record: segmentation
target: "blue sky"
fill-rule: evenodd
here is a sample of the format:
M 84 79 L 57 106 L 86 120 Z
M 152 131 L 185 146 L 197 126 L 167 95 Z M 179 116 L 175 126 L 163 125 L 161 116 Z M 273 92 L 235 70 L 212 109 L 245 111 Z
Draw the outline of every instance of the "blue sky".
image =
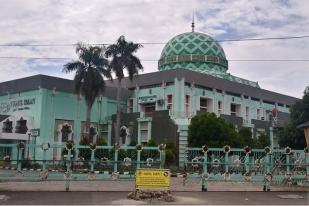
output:
M 196 31 L 208 34 L 219 40 L 224 39 L 276 37 L 288 36 L 309 35 L 309 0 L 257 0 L 253 1 L 245 0 L 157 0 L 112 0 L 68 0 L 64 1 L 56 0 L 0 0 L 0 44 L 24 43 L 37 44 L 64 44 L 82 41 L 86 43 L 98 43 L 113 42 L 121 35 L 125 35 L 127 39 L 137 42 L 166 42 L 174 36 L 181 33 L 190 31 L 192 12 L 195 11 Z M 236 62 L 230 61 L 228 73 L 253 81 L 258 81 L 261 88 L 301 98 L 304 88 L 309 85 L 309 62 Z M 309 38 L 304 39 L 263 41 L 239 42 L 225 42 L 221 43 L 228 59 L 309 59 Z M 74 75 L 61 73 L 65 60 L 52 60 L 0 59 L 0 82 L 36 74 L 43 74 L 70 78 Z M 0 56 L 51 57 L 62 57 L 75 58 L 74 47 L 0 47 Z M 158 45 L 145 45 L 138 53 L 141 59 L 148 60 L 158 60 L 164 44 Z M 143 61 L 144 73 L 157 71 L 157 61 Z

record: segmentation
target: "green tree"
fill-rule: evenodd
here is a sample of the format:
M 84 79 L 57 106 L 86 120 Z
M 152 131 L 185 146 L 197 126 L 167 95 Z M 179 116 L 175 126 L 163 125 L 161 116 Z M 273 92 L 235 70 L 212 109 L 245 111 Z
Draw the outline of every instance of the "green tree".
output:
M 292 123 L 287 124 L 283 129 L 278 132 L 279 140 L 279 144 L 281 148 L 287 147 L 288 146 L 294 149 L 302 149 L 306 147 L 305 137 L 304 134 L 303 129 L 297 129 L 296 126 L 298 125 L 296 125 L 291 122 Z
M 173 141 L 169 139 L 165 139 L 164 144 L 166 144 L 165 157 L 165 165 L 167 166 L 176 165 L 177 151 L 176 145 L 175 145 Z
M 219 117 L 212 113 L 203 113 L 205 114 L 198 115 L 191 119 L 191 123 L 189 126 L 189 136 L 188 138 L 189 146 L 194 147 L 200 147 L 203 145 L 207 145 L 210 147 L 221 147 L 225 145 L 229 145 L 232 147 L 238 147 L 242 146 L 242 142 L 233 125 L 227 123 L 223 118 Z
M 159 145 L 152 139 L 151 139 L 144 145 L 147 147 L 155 147 Z
M 74 83 L 75 87 L 75 92 L 84 96 L 87 108 L 86 115 L 86 131 L 89 135 L 89 131 L 91 116 L 91 109 L 96 97 L 104 90 L 105 84 L 103 76 L 111 78 L 110 70 L 108 68 L 108 62 L 104 55 L 104 51 L 103 47 L 93 46 L 88 46 L 78 43 L 76 49 L 76 53 L 78 56 L 78 60 L 70 62 L 64 65 L 63 71 L 67 73 L 75 71 Z M 88 134 L 87 136 L 88 140 L 90 138 Z
M 259 136 L 254 138 L 253 141 L 253 146 L 251 147 L 258 149 L 263 149 L 267 146 L 270 146 L 270 138 L 267 134 L 263 133 Z
M 95 158 L 100 159 L 104 157 L 109 158 L 110 156 L 109 157 L 109 153 L 108 149 L 98 149 L 98 147 L 95 151 Z M 100 138 L 97 138 L 96 142 L 96 146 L 106 146 L 107 144 L 107 143 L 103 137 L 98 137 Z
M 86 160 L 90 160 L 91 156 L 91 149 L 88 147 L 86 148 L 81 148 L 80 147 L 79 152 L 78 156 L 80 157 L 82 157 Z M 79 143 L 79 145 L 86 146 L 89 146 L 89 142 L 90 143 L 88 138 L 82 137 Z
M 241 141 L 242 145 L 247 146 L 253 147 L 253 141 L 251 129 L 244 127 L 242 128 L 238 131 L 238 134 Z
M 141 158 L 142 160 L 146 160 L 148 158 L 154 158 L 158 156 L 159 156 L 159 152 L 157 150 L 153 151 L 154 150 L 149 150 L 143 149 L 141 153 Z M 142 147 L 156 147 L 159 145 L 152 139 L 151 139 Z
M 290 123 L 286 125 L 283 129 L 284 130 L 279 131 L 279 143 L 280 147 L 284 147 L 288 146 L 294 149 L 302 149 L 307 146 L 306 145 L 303 129 L 297 129 L 296 126 L 307 121 L 309 121 L 309 87 L 307 87 L 305 91 L 302 99 L 298 101 L 293 105 L 291 107 L 290 111 L 291 115 L 291 119 Z
M 105 53 L 108 58 L 111 58 L 110 63 L 110 67 L 112 71 L 118 79 L 117 84 L 117 116 L 116 121 L 115 138 L 115 142 L 119 144 L 120 130 L 121 108 L 120 109 L 121 89 L 121 83 L 124 76 L 124 70 L 126 70 L 131 81 L 133 79 L 134 75 L 138 74 L 139 70 L 144 69 L 138 57 L 134 55 L 142 45 L 140 44 L 136 44 L 132 42 L 127 42 L 124 36 L 120 36 L 116 43 L 111 45 L 107 47 L 107 49 Z

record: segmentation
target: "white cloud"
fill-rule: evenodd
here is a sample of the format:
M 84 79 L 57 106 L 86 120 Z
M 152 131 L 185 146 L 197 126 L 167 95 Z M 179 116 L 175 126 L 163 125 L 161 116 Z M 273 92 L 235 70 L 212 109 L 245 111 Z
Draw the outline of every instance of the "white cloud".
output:
M 169 0 L 131 0 L 121 1 L 95 0 L 91 1 L 73 0 L 60 1 L 56 0 L 43 0 L 39 1 L 31 0 L 24 1 L 20 0 L 2 0 L 0 10 L 0 44 L 25 43 L 42 44 L 53 43 L 75 43 L 79 41 L 94 43 L 114 42 L 121 35 L 125 35 L 127 39 L 137 42 L 166 42 L 175 35 L 184 32 L 190 31 L 190 21 L 193 9 L 196 13 L 196 30 L 210 34 L 217 38 L 240 38 L 287 36 L 309 34 L 309 1 L 304 0 L 276 1 L 263 0 L 259 1 L 240 0 L 236 1 L 223 1 L 181 0 L 177 1 Z M 308 74 L 309 62 L 230 62 L 229 72 L 249 80 L 258 81 L 262 88 L 294 96 L 301 97 L 305 86 L 309 85 Z M 228 59 L 308 59 L 309 47 L 309 39 L 298 40 L 242 42 L 222 43 Z M 55 61 L 48 61 L 44 60 L 28 62 L 24 60 L 10 60 L 0 59 L 1 70 L 0 81 L 8 80 L 39 73 L 71 78 L 73 76 L 61 73 L 62 63 Z M 74 47 L 0 47 L 0 56 L 26 56 L 75 57 Z M 146 45 L 138 53 L 141 59 L 158 60 L 162 49 L 164 45 Z M 157 71 L 157 61 L 144 61 L 145 72 Z

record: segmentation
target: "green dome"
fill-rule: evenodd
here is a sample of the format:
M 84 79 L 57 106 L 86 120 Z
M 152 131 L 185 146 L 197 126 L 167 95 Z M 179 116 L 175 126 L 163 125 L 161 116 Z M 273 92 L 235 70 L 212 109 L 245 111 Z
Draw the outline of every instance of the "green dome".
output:
M 225 73 L 228 68 L 228 63 L 225 57 L 224 51 L 218 42 L 211 37 L 205 34 L 196 32 L 188 32 L 176 36 L 169 41 L 165 46 L 162 51 L 161 56 L 159 62 L 159 70 L 168 70 L 180 68 L 188 69 L 205 73 Z

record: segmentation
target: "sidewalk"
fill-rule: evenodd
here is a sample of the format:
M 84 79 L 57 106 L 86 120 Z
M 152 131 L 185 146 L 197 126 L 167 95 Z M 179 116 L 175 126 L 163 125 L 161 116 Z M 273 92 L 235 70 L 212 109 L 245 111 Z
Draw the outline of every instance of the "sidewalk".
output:
M 103 181 L 70 181 L 70 191 L 134 191 L 134 180 L 105 180 Z M 65 181 L 44 181 L 42 182 L 0 182 L 0 191 L 65 191 Z M 238 182 L 209 182 L 208 187 L 208 191 L 262 191 L 262 183 Z M 171 191 L 179 192 L 184 191 L 201 191 L 201 183 L 197 180 L 187 180 L 185 187 L 182 182 L 182 178 L 171 178 Z M 275 185 L 271 187 L 271 191 L 309 191 L 309 186 L 275 186 Z

